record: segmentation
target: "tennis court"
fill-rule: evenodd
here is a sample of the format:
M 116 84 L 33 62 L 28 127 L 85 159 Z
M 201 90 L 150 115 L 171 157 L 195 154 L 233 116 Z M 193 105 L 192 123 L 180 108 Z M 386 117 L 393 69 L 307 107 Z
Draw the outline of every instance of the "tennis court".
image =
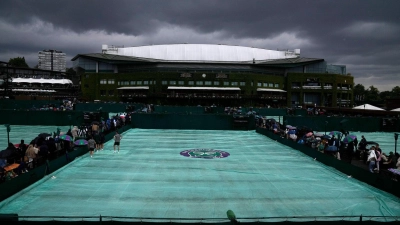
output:
M 106 142 L 104 151 L 96 152 L 93 158 L 86 154 L 59 170 L 8 199 L 0 202 L 0 213 L 16 213 L 20 216 L 101 216 L 148 218 L 147 221 L 157 221 L 165 219 L 178 222 L 184 219 L 191 219 L 195 222 L 202 221 L 226 221 L 226 210 L 233 210 L 240 221 L 270 221 L 265 217 L 280 217 L 273 220 L 283 221 L 285 217 L 302 216 L 332 216 L 331 220 L 342 220 L 334 217 L 359 216 L 400 216 L 400 199 L 392 195 L 358 181 L 310 158 L 297 151 L 269 139 L 253 131 L 159 130 L 131 129 L 123 134 L 120 153 L 114 153 L 112 141 Z

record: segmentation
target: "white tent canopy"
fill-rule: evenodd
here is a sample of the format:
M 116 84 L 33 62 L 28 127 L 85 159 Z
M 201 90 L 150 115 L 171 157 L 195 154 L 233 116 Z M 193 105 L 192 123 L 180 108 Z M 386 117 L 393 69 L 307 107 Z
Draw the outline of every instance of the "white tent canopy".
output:
M 400 112 L 400 108 L 395 108 L 397 109 L 393 109 L 390 111 Z
M 352 109 L 358 109 L 373 110 L 385 110 L 378 107 L 368 104 L 364 104 L 364 105 L 357 106 Z
M 13 78 L 12 81 L 14 83 L 41 83 L 58 84 L 72 84 L 72 81 L 68 79 L 46 79 L 40 78 L 42 79 L 24 78 Z

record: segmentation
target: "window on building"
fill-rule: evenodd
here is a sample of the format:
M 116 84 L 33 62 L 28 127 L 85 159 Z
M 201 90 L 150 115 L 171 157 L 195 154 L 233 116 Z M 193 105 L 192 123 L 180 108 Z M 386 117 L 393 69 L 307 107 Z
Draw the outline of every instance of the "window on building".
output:
M 145 85 L 148 85 L 149 83 L 149 81 L 143 81 L 144 86 Z
M 196 85 L 201 86 L 203 85 L 203 81 L 196 81 Z
M 142 85 L 142 81 L 137 81 L 137 85 Z
M 184 85 L 184 81 L 178 81 L 178 85 Z
M 106 90 L 100 90 L 100 96 L 105 96 L 106 94 Z
M 268 87 L 268 83 L 264 82 L 263 85 L 263 87 Z
M 254 84 L 252 80 L 251 85 L 252 87 Z
M 105 79 L 101 79 L 100 82 L 100 84 L 106 84 L 107 82 L 107 80 Z
M 260 82 L 258 82 L 257 85 L 258 87 L 262 87 L 262 83 Z
M 300 87 L 300 82 L 292 82 L 292 88 L 297 89 L 301 88 Z
M 230 82 L 226 81 L 224 81 L 223 84 L 225 86 L 229 86 L 230 84 Z
M 168 82 L 164 80 L 163 82 L 162 80 L 162 85 L 167 85 L 168 83 Z
M 136 81 L 130 81 L 130 85 L 136 85 Z
M 115 84 L 115 80 L 113 79 L 109 79 L 108 82 L 108 84 Z
M 238 82 L 231 82 L 231 86 L 238 86 Z
M 122 85 L 120 81 L 118 81 L 118 86 Z
M 214 86 L 219 86 L 220 84 L 220 82 L 218 81 L 214 81 Z
M 274 84 L 273 83 L 269 83 L 268 86 L 269 87 L 274 87 Z
M 275 83 L 274 86 L 275 88 L 279 88 L 279 83 Z
M 188 81 L 188 85 L 194 86 L 192 85 L 194 85 L 194 81 Z
M 108 93 L 109 96 L 114 96 L 114 90 L 109 90 Z
M 246 82 L 240 82 L 240 86 L 245 86 Z
M 169 84 L 172 85 L 176 85 L 176 81 L 169 81 Z
M 203 83 L 207 86 L 211 86 L 212 85 L 212 81 L 206 81 Z

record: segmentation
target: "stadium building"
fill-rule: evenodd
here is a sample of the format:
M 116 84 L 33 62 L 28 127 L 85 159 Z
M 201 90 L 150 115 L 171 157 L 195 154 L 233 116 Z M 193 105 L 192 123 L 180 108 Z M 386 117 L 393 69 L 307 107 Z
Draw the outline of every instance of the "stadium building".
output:
M 46 100 L 69 99 L 77 98 L 81 95 L 79 86 L 75 84 L 69 78 L 65 72 L 47 70 L 32 68 L 11 67 L 7 62 L 0 62 L 0 98 L 11 98 L 19 100 Z
M 346 73 L 346 66 L 340 65 L 329 65 L 324 59 L 300 57 L 300 49 L 290 50 L 269 50 L 250 47 L 203 44 L 171 44 L 131 47 L 122 47 L 103 45 L 101 53 L 79 54 L 72 59 L 75 69 L 81 76 L 81 86 L 84 99 L 89 100 L 136 102 L 171 105 L 204 105 L 237 106 L 268 106 L 276 107 L 305 106 L 312 105 L 333 107 L 340 106 L 345 107 L 353 104 L 353 94 L 354 78 Z

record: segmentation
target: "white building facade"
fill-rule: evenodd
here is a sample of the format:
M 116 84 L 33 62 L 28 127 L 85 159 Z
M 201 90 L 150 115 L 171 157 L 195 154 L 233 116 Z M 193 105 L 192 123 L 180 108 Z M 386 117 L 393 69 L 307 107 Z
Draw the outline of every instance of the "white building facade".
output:
M 65 72 L 66 70 L 66 54 L 60 51 L 54 50 L 43 50 L 38 53 L 38 68 L 41 69 L 54 71 Z

